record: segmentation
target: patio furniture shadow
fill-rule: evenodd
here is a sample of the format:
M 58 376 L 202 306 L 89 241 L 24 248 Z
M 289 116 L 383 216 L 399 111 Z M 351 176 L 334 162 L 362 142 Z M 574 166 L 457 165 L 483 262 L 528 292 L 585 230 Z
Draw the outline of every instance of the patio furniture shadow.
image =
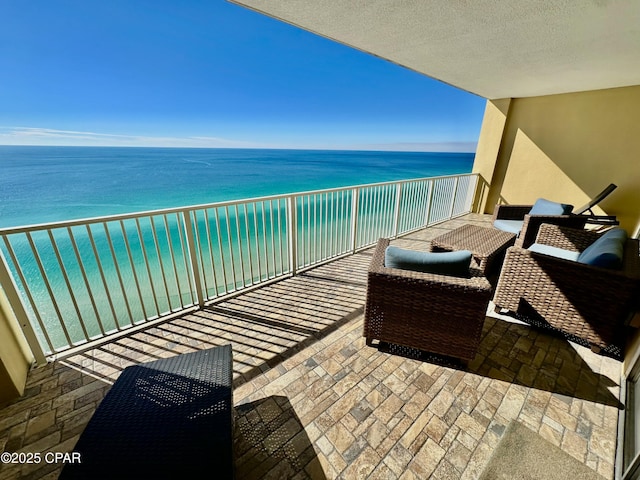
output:
M 263 373 L 266 366 L 272 368 L 362 314 L 366 284 L 366 272 L 370 259 L 368 255 L 358 254 L 340 261 L 340 268 L 326 264 L 312 270 L 230 298 L 144 329 L 133 334 L 76 354 L 62 360 L 66 366 L 89 372 L 95 377 L 114 383 L 123 368 L 131 365 L 229 343 L 234 344 L 234 388 Z
M 236 478 L 249 480 L 267 478 L 291 478 L 295 477 L 321 479 L 326 478 L 311 441 L 287 397 L 283 396 L 271 396 L 262 399 L 240 405 L 235 408 L 236 420 L 234 439 Z
M 416 359 L 530 388 L 544 390 L 565 398 L 576 398 L 621 408 L 625 407 L 612 392 L 619 388 L 619 384 L 590 365 L 581 355 L 593 356 L 593 363 L 598 364 L 598 355 L 581 346 L 583 354 L 565 339 L 525 325 L 486 317 L 478 352 L 475 358 L 466 366 L 456 359 L 388 344 L 380 346 L 380 351 Z

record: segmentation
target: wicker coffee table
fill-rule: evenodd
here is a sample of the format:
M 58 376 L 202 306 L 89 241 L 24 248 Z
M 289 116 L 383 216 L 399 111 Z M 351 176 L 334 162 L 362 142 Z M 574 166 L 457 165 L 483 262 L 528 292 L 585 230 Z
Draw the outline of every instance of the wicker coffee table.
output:
M 467 224 L 437 237 L 431 241 L 432 251 L 443 251 L 470 250 L 473 256 L 471 268 L 477 269 L 485 276 L 499 268 L 500 262 L 507 248 L 513 245 L 516 239 L 516 235 L 493 228 Z

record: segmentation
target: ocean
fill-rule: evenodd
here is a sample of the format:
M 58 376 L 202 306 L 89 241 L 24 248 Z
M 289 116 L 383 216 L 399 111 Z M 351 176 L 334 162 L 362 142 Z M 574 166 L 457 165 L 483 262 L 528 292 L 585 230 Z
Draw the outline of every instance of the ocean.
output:
M 349 251 L 352 244 L 369 245 L 381 235 L 388 235 L 395 220 L 402 231 L 424 225 L 427 201 L 437 215 L 449 215 L 454 191 L 464 199 L 473 185 L 467 176 L 459 184 L 451 177 L 438 180 L 410 182 L 398 197 L 396 187 L 382 186 L 360 190 L 356 197 L 351 189 L 299 197 L 291 210 L 285 198 L 200 209 L 189 214 L 156 214 L 5 235 L 0 242 L 0 248 L 18 288 L 38 340 L 46 353 L 53 353 L 198 303 L 197 291 L 209 299 L 278 277 Z M 473 154 L 396 152 L 62 147 L 0 147 L 0 228 L 137 212 L 332 188 L 471 172 Z M 397 205 L 403 216 L 393 214 Z
M 471 172 L 474 153 L 451 153 L 238 149 L 136 148 L 114 147 L 60 147 L 0 146 L 0 228 L 209 203 L 270 195 L 397 180 Z

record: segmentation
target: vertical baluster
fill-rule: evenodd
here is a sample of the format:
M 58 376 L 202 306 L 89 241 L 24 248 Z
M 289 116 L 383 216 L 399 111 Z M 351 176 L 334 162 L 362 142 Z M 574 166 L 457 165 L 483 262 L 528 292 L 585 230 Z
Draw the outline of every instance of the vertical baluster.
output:
M 137 233 L 140 242 L 142 255 L 143 255 L 144 262 L 149 280 L 153 301 L 156 311 L 157 316 L 159 317 L 161 313 L 158 302 L 158 297 L 156 293 L 155 286 L 153 280 L 153 275 L 151 271 L 149 259 L 146 248 L 145 244 L 144 237 L 140 223 L 139 218 L 136 218 L 135 221 Z
M 424 195 L 418 197 L 417 193 L 421 192 L 422 188 L 418 188 L 420 184 L 416 182 L 412 183 L 408 184 L 408 191 L 403 200 L 405 213 L 402 233 L 404 233 L 415 228 L 418 223 L 417 220 L 417 212 L 422 211 Z
M 290 273 L 295 276 L 297 272 L 297 265 L 298 261 L 297 256 L 297 241 L 298 237 L 297 232 L 297 204 L 295 196 L 287 196 L 288 221 L 289 231 L 288 237 L 289 245 L 289 251 Z
M 264 255 L 265 261 L 266 275 L 265 279 L 267 280 L 271 278 L 270 270 L 269 257 L 269 252 L 267 238 L 267 220 L 266 222 L 267 214 L 266 207 L 264 201 L 261 202 L 262 222 L 262 235 Z M 262 281 L 262 275 L 261 278 Z
M 129 261 L 134 280 L 144 319 L 148 318 L 145 305 L 144 300 L 139 283 L 134 261 L 132 255 L 125 227 L 122 219 L 119 223 L 123 237 L 125 248 Z
M 57 301 L 51 285 L 44 268 L 40 254 L 33 240 L 31 233 L 27 231 L 26 237 L 33 253 L 35 261 L 51 301 L 57 317 L 68 345 L 68 346 L 72 346 L 73 342 L 71 338 L 61 312 L 59 309 Z
M 86 229 L 92 250 L 98 269 L 105 292 L 116 330 L 120 330 L 120 326 L 118 323 L 118 316 L 115 307 L 110 288 L 109 287 L 104 270 L 93 234 L 89 224 L 87 224 Z
M 331 257 L 335 256 L 337 251 L 336 245 L 337 237 L 337 230 L 335 222 L 335 210 L 336 206 L 335 203 L 340 192 L 331 191 L 330 207 L 330 232 L 331 244 L 329 249 Z M 335 192 L 335 198 L 333 197 Z
M 201 288 L 203 301 L 208 299 L 209 282 L 207 278 L 207 273 L 205 265 L 205 246 L 202 241 L 201 235 L 201 231 L 198 219 L 198 211 L 193 209 L 192 213 L 193 217 L 192 226 L 194 232 L 193 235 L 195 239 L 195 247 L 200 266 L 199 270 L 202 280 Z M 210 241 L 206 226 L 206 210 L 202 210 L 202 215 L 205 222 L 205 231 L 207 248 Z
M 48 229 L 47 233 L 62 276 L 70 298 L 77 316 L 79 325 L 80 325 L 84 338 L 84 340 L 88 340 L 90 336 L 86 328 L 86 326 L 75 295 L 59 250 L 57 244 L 53 235 L 52 230 Z M 64 320 L 60 317 L 62 322 Z
M 86 270 L 82 261 L 78 246 L 71 228 L 67 226 L 67 231 L 74 253 L 77 262 L 92 306 L 102 337 L 106 334 L 96 302 L 94 294 L 90 284 Z M 81 318 L 80 313 L 78 318 Z
M 255 241 L 256 247 L 256 252 L 258 272 L 257 276 L 258 278 L 258 284 L 262 279 L 262 264 L 260 248 L 260 244 L 258 222 L 257 218 L 258 216 L 258 207 L 257 209 L 258 202 L 253 202 L 254 218 Z
M 190 258 L 192 250 L 190 249 L 188 244 L 189 240 L 185 239 L 186 229 L 186 225 L 191 223 L 190 221 L 188 210 L 186 216 L 184 211 L 182 214 L 176 213 L 177 227 L 177 232 L 183 260 L 182 268 L 187 281 L 187 288 L 190 298 L 191 304 L 195 304 L 199 294 L 194 291 L 194 283 L 195 277 L 189 273 L 193 272 L 188 265 L 194 261 Z
M 271 269 L 269 269 L 269 278 L 274 278 L 278 276 L 277 258 L 276 251 L 276 235 L 274 212 L 274 201 L 278 206 L 279 210 L 279 200 L 269 200 L 268 203 L 269 220 L 270 232 L 269 239 L 270 237 L 271 255 L 271 263 L 273 271 L 273 276 L 271 273 Z M 267 237 L 267 231 L 265 227 L 265 240 Z
M 346 227 L 343 220 L 343 210 L 345 194 L 345 190 L 340 190 L 338 194 L 337 202 L 336 207 L 336 240 L 337 246 L 336 253 L 340 254 L 344 253 L 344 246 L 343 241 L 344 235 L 344 231 Z
M 363 187 L 360 191 L 361 198 L 360 199 L 359 212 L 357 213 L 361 216 L 359 218 L 358 233 L 358 237 L 357 246 L 359 247 L 363 245 L 366 241 L 366 232 L 368 227 L 367 222 L 368 222 L 367 215 L 367 209 L 369 193 L 369 189 Z
M 282 214 L 280 200 L 278 200 L 277 220 L 278 232 L 279 243 L 280 263 L 280 270 L 283 274 L 286 270 L 284 264 L 284 241 L 282 233 L 282 227 L 283 229 L 282 220 Z M 285 215 L 286 213 L 287 203 L 288 199 L 284 199 L 283 203 L 285 210 Z
M 385 216 L 384 237 L 393 237 L 395 229 L 394 227 L 395 215 L 395 185 L 387 185 L 385 188 L 385 195 L 384 208 Z M 374 243 L 378 240 L 376 239 L 378 238 L 374 239 Z
M 448 218 L 450 219 L 453 217 L 453 213 L 455 205 L 458 186 L 458 177 L 455 177 L 451 197 L 452 197 L 448 214 Z
M 318 224 L 319 232 L 318 239 L 319 249 L 319 253 L 316 257 L 316 263 L 320 261 L 324 260 L 324 249 L 325 245 L 324 238 L 324 234 L 326 230 L 325 222 L 324 222 L 326 213 L 325 209 L 324 198 L 325 195 L 322 192 L 315 196 L 318 200 L 319 213 L 318 218 Z
M 244 213 L 244 220 L 246 236 L 247 249 L 249 260 L 249 285 L 253 284 L 254 275 L 253 270 L 253 258 L 252 251 L 250 234 L 249 219 L 246 201 L 243 205 Z M 247 284 L 245 280 L 245 287 Z
M 171 237 L 171 231 L 169 223 L 168 215 L 163 215 L 163 220 L 165 227 L 168 245 L 168 249 L 170 256 L 171 264 L 173 268 L 174 275 L 174 279 L 176 284 L 176 289 L 178 293 L 178 299 L 182 308 L 184 308 L 185 304 L 182 298 L 182 293 L 177 262 L 174 251 L 173 243 Z M 178 231 L 180 225 L 178 222 Z
M 357 246 L 361 247 L 367 244 L 369 237 L 369 233 L 371 229 L 371 214 L 370 216 L 372 197 L 372 192 L 373 188 L 371 187 L 362 190 L 363 200 L 362 213 L 363 211 L 362 224 L 360 229 L 361 235 Z
M 309 256 L 307 260 L 303 265 L 311 265 L 315 259 L 316 253 L 316 246 L 318 241 L 316 233 L 316 199 L 315 195 L 309 195 L 307 198 L 309 199 L 309 203 L 307 204 L 308 210 L 309 223 L 307 227 L 307 231 L 311 236 L 309 239 Z M 313 203 L 313 223 L 311 223 L 311 206 Z
M 225 206 L 225 211 L 227 226 L 228 239 L 229 251 L 231 266 L 233 285 L 232 291 L 235 291 L 237 288 L 237 279 L 235 269 L 235 257 L 233 247 L 233 241 L 231 231 L 231 225 L 229 213 L 229 208 Z
M 356 187 L 352 190 L 351 221 L 351 246 L 350 250 L 355 253 L 357 246 L 358 220 L 359 198 L 360 193 L 360 189 Z
M 393 237 L 397 239 L 400 229 L 401 213 L 401 206 L 402 190 L 403 184 L 399 182 L 396 186 L 395 199 L 394 205 L 393 220 L 393 224 L 392 228 L 393 232 Z
M 324 199 L 323 203 L 324 207 L 323 222 L 324 235 L 323 242 L 323 261 L 331 257 L 331 250 L 329 246 L 330 240 L 331 227 L 330 222 L 330 207 L 329 192 L 324 192 Z
M 154 245 L 159 264 L 160 269 L 166 298 L 169 311 L 173 310 L 171 303 L 169 291 L 163 259 L 159 245 L 159 241 L 157 233 L 157 228 L 153 216 L 150 216 L 150 223 L 153 237 Z
M 340 206 L 340 252 L 345 254 L 348 250 L 348 238 L 346 233 L 350 224 L 347 221 L 348 216 L 346 203 L 348 198 L 346 189 L 342 191 Z
M 367 245 L 371 244 L 373 240 L 379 233 L 381 229 L 382 220 L 381 215 L 379 215 L 381 199 L 382 186 L 373 187 L 373 195 L 371 205 L 370 214 L 371 224 L 370 222 L 369 235 L 367 241 Z
M 379 201 L 379 194 L 380 190 L 379 187 L 370 187 L 370 198 L 368 216 L 369 222 L 367 230 L 367 235 L 365 243 L 361 246 L 366 246 L 372 242 L 372 238 L 376 235 L 379 229 L 379 221 L 376 210 L 377 210 Z
M 124 286 L 124 282 L 122 279 L 122 273 L 120 270 L 120 263 L 116 254 L 115 248 L 113 246 L 113 240 L 111 237 L 111 233 L 109 233 L 109 226 L 105 221 L 102 225 L 107 239 L 107 244 L 109 247 L 109 251 L 111 254 L 111 258 L 113 261 L 113 265 L 116 271 L 116 276 L 118 277 L 118 281 L 126 309 L 129 316 L 129 325 L 133 325 L 133 315 L 131 311 L 131 306 L 129 303 L 129 299 L 126 288 Z M 120 317 L 118 316 L 115 323 L 119 325 L 118 320 Z
M 424 226 L 428 226 L 430 222 L 431 212 L 431 208 L 434 192 L 434 183 L 431 179 L 428 183 L 427 198 L 427 202 L 425 210 Z
M 204 209 L 203 213 L 204 213 L 205 230 L 207 239 L 207 246 L 209 253 L 209 259 L 211 266 L 211 271 L 213 283 L 214 297 L 218 296 L 217 295 L 218 289 L 218 285 L 219 285 L 215 268 L 215 260 L 214 249 L 212 239 L 212 235 L 210 225 L 210 219 L 208 209 Z M 210 298 L 207 287 L 206 294 L 206 298 L 209 299 Z M 203 265 L 203 272 L 204 270 L 204 263 Z
M 222 241 L 222 232 L 221 232 L 219 216 L 218 212 L 218 208 L 214 208 L 214 214 L 216 225 L 216 235 L 218 239 L 218 247 L 220 255 L 220 262 L 221 266 L 224 285 L 224 293 L 228 293 L 228 282 L 225 263 L 226 263 Z M 218 293 L 218 289 L 216 289 L 216 294 Z M 212 266 L 215 268 L 215 265 Z
M 240 225 L 240 216 L 237 203 L 234 207 L 236 218 L 236 230 L 238 242 L 239 259 L 241 276 L 242 280 L 242 288 L 247 285 L 244 267 L 243 243 L 242 241 Z

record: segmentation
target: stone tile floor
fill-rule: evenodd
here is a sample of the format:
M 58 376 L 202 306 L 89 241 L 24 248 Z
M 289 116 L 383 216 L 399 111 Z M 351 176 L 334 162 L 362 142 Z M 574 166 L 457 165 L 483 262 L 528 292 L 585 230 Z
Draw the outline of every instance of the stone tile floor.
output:
M 120 372 L 128 365 L 227 343 L 234 347 L 234 378 L 236 478 L 389 479 L 474 479 L 481 473 L 509 421 L 518 420 L 607 478 L 613 478 L 621 362 L 492 313 L 486 319 L 479 355 L 466 367 L 444 359 L 413 359 L 367 347 L 361 335 L 367 272 L 371 251 L 365 251 L 190 313 L 84 352 L 58 360 L 31 372 L 24 397 L 0 410 L 0 452 L 70 452 L 91 415 Z M 55 479 L 61 465 L 43 463 L 28 465 L 0 465 L 0 479 Z M 433 237 L 467 222 L 486 224 L 486 216 L 469 215 L 394 241 L 399 246 L 421 248 Z

